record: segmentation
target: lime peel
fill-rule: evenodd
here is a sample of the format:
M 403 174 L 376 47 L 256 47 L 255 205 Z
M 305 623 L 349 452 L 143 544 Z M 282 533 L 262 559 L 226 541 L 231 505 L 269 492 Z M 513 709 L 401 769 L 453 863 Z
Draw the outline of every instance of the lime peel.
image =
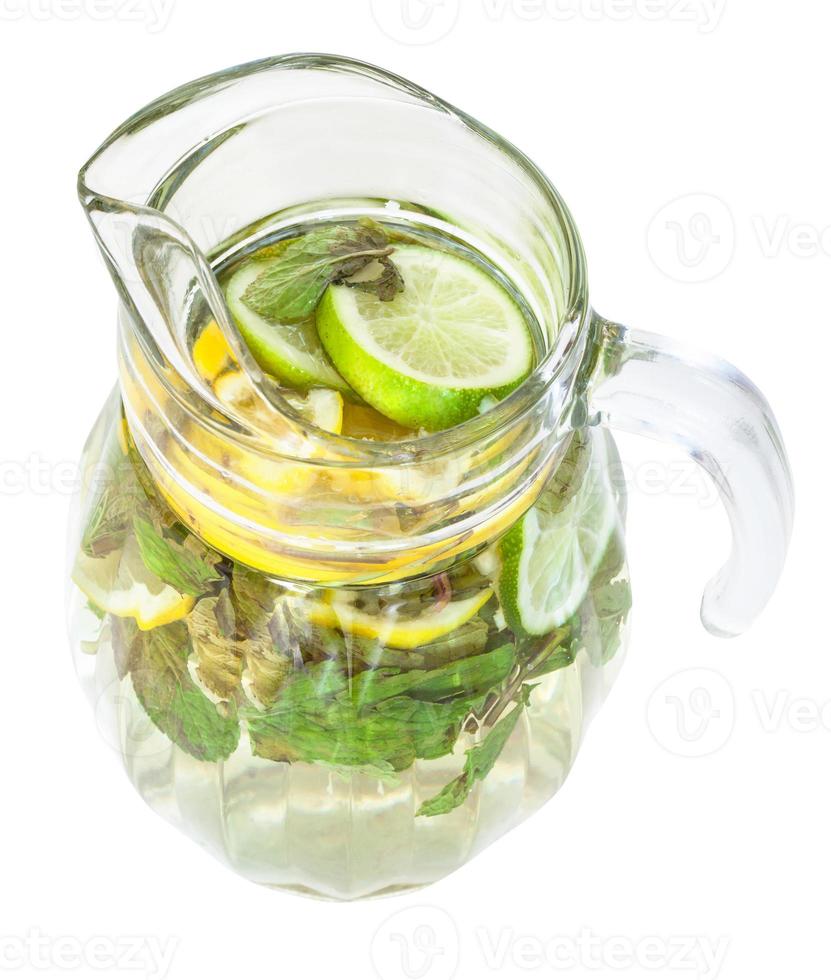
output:
M 522 312 L 505 289 L 476 265 L 453 254 L 419 246 L 397 247 L 394 256 L 406 288 L 391 301 L 342 285 L 329 286 L 317 311 L 317 327 L 322 344 L 338 371 L 366 401 L 384 415 L 407 427 L 432 431 L 444 430 L 476 416 L 484 398 L 501 399 L 515 389 L 531 372 L 534 354 L 532 340 Z

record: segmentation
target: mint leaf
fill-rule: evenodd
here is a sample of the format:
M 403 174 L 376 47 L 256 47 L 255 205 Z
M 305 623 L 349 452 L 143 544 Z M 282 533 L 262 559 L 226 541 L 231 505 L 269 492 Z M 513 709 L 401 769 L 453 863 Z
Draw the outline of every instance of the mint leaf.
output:
M 240 687 L 244 662 L 239 644 L 235 638 L 234 612 L 227 591 L 223 591 L 219 596 L 204 598 L 196 604 L 186 619 L 195 665 L 195 671 L 201 684 L 221 700 L 231 700 Z
M 121 548 L 131 530 L 133 515 L 146 498 L 137 478 L 131 460 L 123 453 L 113 431 L 101 468 L 93 475 L 94 496 L 88 512 L 81 542 L 81 550 L 90 557 L 103 557 Z
M 515 662 L 515 652 L 513 644 L 507 644 L 488 653 L 447 664 L 429 671 L 413 670 L 403 672 L 385 668 L 363 672 L 353 679 L 351 697 L 356 703 L 363 706 L 375 704 L 387 698 L 396 697 L 405 693 L 412 698 L 427 701 L 438 701 L 453 697 L 479 697 L 503 682 L 509 674 Z
M 509 645 L 485 654 L 429 671 L 402 671 L 384 668 L 351 676 L 341 661 L 326 661 L 292 673 L 267 711 L 245 713 L 254 755 L 278 761 L 322 762 L 329 765 L 403 771 L 417 759 L 432 759 L 450 753 L 470 712 L 483 710 L 487 695 L 506 679 L 514 663 L 514 647 Z
M 382 646 L 378 641 L 372 642 L 365 641 L 360 644 L 352 643 L 352 656 L 363 660 L 369 667 L 398 667 L 404 669 L 434 669 L 452 662 L 481 654 L 487 645 L 489 630 L 488 624 L 480 616 L 476 616 L 447 636 L 423 645 L 415 650 L 402 651 Z
M 621 579 L 614 582 L 603 584 L 592 589 L 586 601 L 583 616 L 584 630 L 586 634 L 586 646 L 592 663 L 596 666 L 601 666 L 611 661 L 620 648 L 623 626 L 632 604 L 631 588 L 628 579 Z
M 417 812 L 417 816 L 436 816 L 448 813 L 464 803 L 476 782 L 484 780 L 493 768 L 516 726 L 519 719 L 527 704 L 532 689 L 526 684 L 519 693 L 520 700 L 509 714 L 496 723 L 480 743 L 467 751 L 465 766 L 459 777 L 449 783 L 435 796 L 424 803 Z
M 591 459 L 591 441 L 585 430 L 579 430 L 574 433 L 564 456 L 559 465 L 547 484 L 536 505 L 546 512 L 553 514 L 562 510 L 581 486 L 588 470 Z
M 621 534 L 613 534 L 601 563 L 590 584 L 589 591 L 578 615 L 582 631 L 582 640 L 593 666 L 603 666 L 614 658 L 621 645 L 624 625 L 632 606 L 631 586 L 626 573 L 626 560 L 624 543 Z
M 472 700 L 463 698 L 447 703 L 422 702 L 404 696 L 388 699 L 369 709 L 356 707 L 349 697 L 326 697 L 332 683 L 346 691 L 345 676 L 332 663 L 311 668 L 305 678 L 301 674 L 288 683 L 268 713 L 247 718 L 253 754 L 277 761 L 301 761 L 362 768 L 370 766 L 402 772 L 418 758 L 437 758 L 450 752 L 459 734 L 463 721 L 473 706 Z
M 207 592 L 213 583 L 220 581 L 223 577 L 212 564 L 172 539 L 165 537 L 150 521 L 137 514 L 133 520 L 133 527 L 139 548 L 142 560 L 149 571 L 184 595 L 199 596 Z
M 130 673 L 133 687 L 140 703 L 154 724 L 175 744 L 194 758 L 214 762 L 227 759 L 236 748 L 239 738 L 239 725 L 235 711 L 225 715 L 196 685 L 190 677 L 187 667 L 189 648 L 187 629 L 181 622 L 136 635 L 130 650 Z
M 192 666 L 201 686 L 219 699 L 239 703 L 245 698 L 254 706 L 264 709 L 274 701 L 277 693 L 290 674 L 293 664 L 292 658 L 278 651 L 268 625 L 274 612 L 266 614 L 258 605 L 244 605 L 245 613 L 240 613 L 233 594 L 224 588 L 217 596 L 207 597 L 198 602 L 186 619 L 192 647 Z M 233 580 L 239 590 L 247 580 L 235 571 Z M 261 597 L 266 598 L 270 589 L 262 582 Z
M 271 321 L 283 323 L 300 322 L 312 316 L 328 285 L 359 277 L 352 285 L 373 291 L 383 299 L 390 299 L 404 288 L 401 277 L 389 258 L 394 250 L 384 229 L 375 222 L 365 219 L 352 226 L 332 226 L 312 231 L 293 241 L 278 254 L 263 264 L 264 270 L 248 287 L 241 300 L 255 313 Z M 380 269 L 366 280 L 360 274 L 373 263 L 379 264 Z
M 579 638 L 572 629 L 575 625 L 579 626 L 579 620 L 576 616 L 575 619 L 546 637 L 541 650 L 533 656 L 525 674 L 525 679 L 535 679 L 565 668 L 574 663 L 580 645 Z
M 355 275 L 345 280 L 345 285 L 375 294 L 383 301 L 390 301 L 405 288 L 404 280 L 399 270 L 387 255 L 371 262 L 362 270 Z

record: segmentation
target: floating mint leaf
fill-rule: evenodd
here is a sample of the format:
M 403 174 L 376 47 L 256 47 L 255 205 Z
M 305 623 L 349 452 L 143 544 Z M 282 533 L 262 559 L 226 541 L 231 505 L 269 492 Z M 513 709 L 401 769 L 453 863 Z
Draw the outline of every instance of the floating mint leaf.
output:
M 275 699 L 265 712 L 245 712 L 254 755 L 276 761 L 322 763 L 335 766 L 405 770 L 418 758 L 431 759 L 450 753 L 470 712 L 480 712 L 493 688 L 504 682 L 514 660 L 514 648 L 510 645 L 433 670 L 400 671 L 386 668 L 364 672 L 350 679 L 347 669 L 339 661 L 326 661 L 295 672 L 278 691 Z
M 218 596 L 204 598 L 197 603 L 186 619 L 195 663 L 196 674 L 202 684 L 219 699 L 231 700 L 240 685 L 243 667 L 242 655 L 234 635 L 234 613 L 226 590 Z
M 520 716 L 526 707 L 532 689 L 526 684 L 519 693 L 520 700 L 509 714 L 496 723 L 481 742 L 466 752 L 466 762 L 462 773 L 442 789 L 440 793 L 424 803 L 417 812 L 417 816 L 436 816 L 448 813 L 464 803 L 476 782 L 484 780 L 491 771 L 515 728 Z
M 132 526 L 132 517 L 146 497 L 139 484 L 130 459 L 122 451 L 113 432 L 102 467 L 94 476 L 93 501 L 88 513 L 80 547 L 87 556 L 95 558 L 103 557 L 122 548 Z
M 199 596 L 207 592 L 213 583 L 221 580 L 223 576 L 206 560 L 170 538 L 163 536 L 148 519 L 137 515 L 133 521 L 134 532 L 138 543 L 142 560 L 147 568 L 165 582 L 184 595 Z
M 626 578 L 611 582 L 594 583 L 581 612 L 585 642 L 591 662 L 596 666 L 601 666 L 612 660 L 618 651 L 622 642 L 623 625 L 631 609 L 632 599 L 630 583 Z
M 181 622 L 136 635 L 131 646 L 129 667 L 134 690 L 142 706 L 154 724 L 186 753 L 197 759 L 214 762 L 227 759 L 236 748 L 239 738 L 239 724 L 234 710 L 225 714 L 200 690 L 189 676 L 187 665 L 190 650 L 187 629 Z
M 345 285 L 365 291 L 374 293 L 383 301 L 390 301 L 405 288 L 402 275 L 390 258 L 386 256 L 370 263 L 356 275 L 344 281 Z
M 312 231 L 293 241 L 278 254 L 263 264 L 263 271 L 248 287 L 242 297 L 243 303 L 252 311 L 268 320 L 283 323 L 301 322 L 313 314 L 329 284 L 350 280 L 357 276 L 368 266 L 376 264 L 381 268 L 373 277 L 353 283 L 357 287 L 373 291 L 382 299 L 390 299 L 404 288 L 400 274 L 389 258 L 394 250 L 383 227 L 367 218 L 351 226 L 332 226 Z

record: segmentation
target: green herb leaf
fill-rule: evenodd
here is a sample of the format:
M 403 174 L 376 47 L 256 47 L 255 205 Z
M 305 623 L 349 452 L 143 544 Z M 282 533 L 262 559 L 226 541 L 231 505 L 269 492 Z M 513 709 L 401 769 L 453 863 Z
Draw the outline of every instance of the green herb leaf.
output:
M 525 674 L 528 679 L 535 679 L 568 667 L 574 663 L 579 646 L 578 639 L 568 625 L 556 631 L 548 641 L 546 647 L 546 652 L 534 658 L 534 667 Z
M 484 780 L 491 771 L 503 750 L 528 702 L 532 688 L 526 685 L 519 692 L 520 701 L 508 714 L 495 724 L 481 742 L 466 752 L 466 761 L 462 774 L 443 788 L 440 793 L 424 803 L 417 812 L 417 816 L 436 816 L 449 813 L 464 803 L 476 782 Z
M 133 618 L 123 618 L 110 615 L 109 620 L 111 640 L 114 662 L 119 679 L 124 679 L 129 672 L 133 645 L 140 634 L 137 624 Z
M 243 659 L 239 644 L 235 638 L 235 616 L 226 590 L 220 596 L 205 598 L 197 603 L 186 619 L 191 642 L 196 673 L 201 683 L 218 698 L 230 701 L 240 687 L 243 668 Z
M 277 650 L 269 626 L 271 615 L 263 613 L 256 604 L 246 605 L 246 616 L 239 615 L 234 599 L 227 589 L 223 589 L 218 596 L 205 598 L 197 604 L 186 619 L 192 646 L 195 671 L 200 683 L 217 698 L 240 703 L 244 697 L 257 707 L 265 708 L 272 703 L 292 668 L 292 658 Z M 243 581 L 234 571 L 234 581 L 239 588 Z M 268 589 L 263 584 L 262 593 L 267 595 Z
M 187 629 L 181 622 L 136 635 L 130 650 L 130 672 L 134 690 L 142 706 L 154 724 L 178 746 L 196 759 L 215 762 L 228 758 L 236 748 L 239 738 L 239 725 L 235 711 L 224 714 L 196 685 L 190 677 L 187 667 L 189 648 Z
M 432 670 L 412 670 L 404 672 L 384 668 L 363 672 L 353 679 L 351 696 L 356 703 L 363 706 L 376 704 L 382 700 L 406 693 L 409 697 L 429 701 L 438 701 L 453 697 L 463 696 L 478 698 L 504 681 L 515 663 L 515 653 L 513 644 L 507 644 L 488 653 L 447 664 Z
M 411 651 L 405 651 L 384 647 L 377 641 L 364 641 L 359 645 L 353 644 L 352 654 L 359 657 L 370 667 L 398 667 L 404 669 L 434 669 L 452 662 L 481 654 L 487 645 L 489 630 L 488 624 L 480 617 L 476 616 L 448 635 Z
M 511 645 L 431 671 L 382 669 L 367 671 L 351 678 L 341 661 L 325 661 L 292 674 L 267 712 L 246 714 L 254 755 L 278 761 L 321 762 L 332 766 L 404 770 L 418 758 L 433 759 L 451 752 L 464 723 L 472 711 L 481 711 L 489 693 L 505 680 L 514 663 L 514 649 Z
M 591 459 L 591 440 L 584 430 L 578 430 L 573 435 L 565 455 L 547 484 L 536 505 L 549 513 L 557 513 L 561 511 L 581 486 L 588 470 Z
M 404 288 L 400 274 L 389 258 L 394 250 L 384 229 L 376 223 L 365 219 L 351 226 L 332 226 L 312 231 L 293 241 L 279 254 L 263 264 L 263 272 L 249 285 L 241 300 L 255 313 L 274 322 L 293 323 L 305 320 L 313 314 L 329 284 L 359 278 L 351 285 L 373 291 L 383 299 L 390 299 Z M 380 271 L 366 279 L 361 278 L 362 271 L 373 264 L 380 265 Z
M 345 280 L 345 285 L 375 294 L 383 301 L 391 301 L 398 293 L 404 291 L 405 285 L 401 273 L 389 257 L 385 256 L 369 263 L 365 268 L 355 275 Z
M 91 557 L 103 557 L 123 547 L 124 543 L 132 528 L 132 516 L 146 499 L 129 457 L 124 454 L 113 430 L 102 464 L 93 477 L 93 496 L 81 542 L 81 549 Z
M 626 572 L 625 547 L 622 534 L 614 533 L 601 562 L 592 580 L 586 597 L 575 618 L 577 628 L 581 635 L 581 643 L 587 651 L 591 663 L 595 666 L 603 666 L 614 657 L 620 648 L 624 624 L 631 609 L 632 601 L 631 587 Z
M 223 578 L 216 568 L 202 557 L 178 542 L 164 536 L 151 522 L 138 514 L 132 522 L 142 559 L 146 567 L 163 581 L 184 595 L 197 596 L 205 594 L 212 585 Z
M 616 581 L 597 585 L 590 591 L 582 612 L 585 645 L 589 653 L 590 659 L 595 666 L 601 666 L 611 661 L 620 648 L 623 626 L 632 604 L 631 588 L 628 579 L 621 579 Z

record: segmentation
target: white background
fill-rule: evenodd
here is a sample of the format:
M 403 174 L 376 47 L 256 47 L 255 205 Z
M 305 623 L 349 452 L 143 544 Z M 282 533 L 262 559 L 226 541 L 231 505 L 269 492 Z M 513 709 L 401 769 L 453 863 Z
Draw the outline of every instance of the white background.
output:
M 347 0 L 166 0 L 161 15 L 139 0 L 0 0 L 2 367 L 2 641 L 0 863 L 0 969 L 19 975 L 121 976 L 159 976 L 114 960 L 129 936 L 173 950 L 167 976 L 371 977 L 482 978 L 550 977 L 811 978 L 827 976 L 831 711 L 828 579 L 829 527 L 827 444 L 831 212 L 828 114 L 831 7 L 811 0 L 595 0 L 443 0 L 419 29 L 407 29 L 398 1 Z M 415 896 L 343 906 L 270 893 L 237 878 L 144 808 L 101 738 L 75 679 L 63 630 L 64 548 L 69 482 L 81 445 L 114 379 L 114 294 L 74 195 L 75 172 L 101 140 L 132 111 L 179 83 L 229 65 L 294 49 L 338 52 L 376 62 L 431 88 L 505 135 L 541 163 L 569 203 L 585 240 L 595 306 L 605 315 L 718 352 L 746 370 L 771 399 L 789 447 L 799 495 L 794 544 L 780 590 L 756 628 L 735 642 L 713 640 L 698 623 L 700 589 L 727 554 L 728 527 L 706 481 L 695 481 L 677 452 L 627 437 L 620 446 L 634 473 L 629 534 L 636 601 L 633 642 L 624 672 L 588 736 L 567 787 L 544 810 L 454 876 Z M 684 266 L 673 240 L 647 235 L 651 221 L 667 204 L 692 193 L 709 197 L 667 212 L 683 226 L 704 212 L 709 250 L 700 263 L 690 237 Z M 433 929 L 439 951 L 428 961 L 391 959 L 392 932 L 410 936 L 422 922 Z M 683 951 L 685 946 L 725 954 L 719 970 Z M 680 466 L 687 477 L 680 492 L 660 476 Z

